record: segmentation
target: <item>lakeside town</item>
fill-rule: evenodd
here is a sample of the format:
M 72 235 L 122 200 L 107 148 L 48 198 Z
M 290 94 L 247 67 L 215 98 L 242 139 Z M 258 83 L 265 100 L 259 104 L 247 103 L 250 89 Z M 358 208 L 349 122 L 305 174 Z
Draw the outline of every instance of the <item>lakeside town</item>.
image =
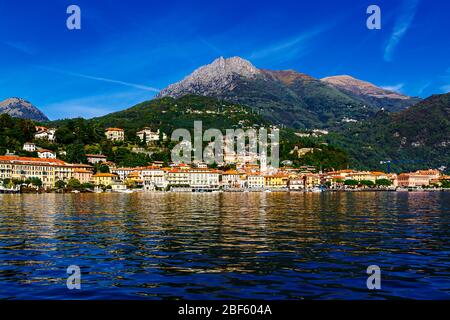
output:
M 220 167 L 216 166 L 212 167 L 202 162 L 194 162 L 189 165 L 181 163 L 165 163 L 156 160 L 147 166 L 131 167 L 121 167 L 110 161 L 102 154 L 86 154 L 88 164 L 78 163 L 68 163 L 58 158 L 55 152 L 37 147 L 35 143 L 28 142 L 23 145 L 24 151 L 37 153 L 38 157 L 27 157 L 8 154 L 0 157 L 0 193 L 37 192 L 113 192 L 125 193 L 156 191 L 189 192 L 216 192 L 221 191 L 236 192 L 259 191 L 269 192 L 274 191 L 293 191 L 320 192 L 326 190 L 342 190 L 346 191 L 369 190 L 420 190 L 425 189 L 442 190 L 449 189 L 450 177 L 435 168 L 397 174 L 377 171 L 361 171 L 349 169 L 324 172 L 315 166 L 292 167 L 288 161 L 283 161 L 280 168 L 271 167 L 262 159 L 247 156 L 241 159 L 235 155 Z M 167 135 L 145 128 L 137 133 L 138 137 L 146 142 L 166 139 Z M 119 128 L 107 128 L 104 133 L 107 139 L 113 141 L 124 141 L 124 130 Z M 38 126 L 35 135 L 36 139 L 54 140 L 56 130 Z

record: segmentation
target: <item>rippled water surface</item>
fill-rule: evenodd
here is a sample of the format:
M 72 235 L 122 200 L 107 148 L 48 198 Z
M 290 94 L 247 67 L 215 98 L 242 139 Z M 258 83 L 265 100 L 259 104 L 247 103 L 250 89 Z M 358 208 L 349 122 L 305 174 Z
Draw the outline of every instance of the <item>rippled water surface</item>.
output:
M 187 193 L 0 195 L 0 298 L 25 299 L 178 299 L 227 299 L 244 298 L 267 299 L 388 299 L 393 298 L 450 299 L 450 193 L 388 193 L 362 192 L 313 194 L 293 193 L 239 193 L 195 194 Z M 376 292 L 368 290 L 366 284 L 368 265 L 380 265 L 382 277 L 382 289 Z M 81 290 L 68 290 L 66 286 L 68 265 L 79 265 L 82 273 Z

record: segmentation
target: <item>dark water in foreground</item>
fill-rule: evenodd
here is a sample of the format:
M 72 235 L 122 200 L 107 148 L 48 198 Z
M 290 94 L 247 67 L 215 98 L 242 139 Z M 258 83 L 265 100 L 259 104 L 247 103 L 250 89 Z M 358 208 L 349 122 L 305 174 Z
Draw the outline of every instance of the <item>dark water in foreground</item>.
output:
M 219 299 L 242 298 L 269 299 L 357 299 L 362 298 L 379 299 L 402 298 L 427 299 L 450 299 L 450 193 L 369 193 L 339 193 L 305 194 L 300 193 L 142 194 L 0 195 L 0 298 L 33 299 L 130 299 L 153 298 Z M 379 265 L 382 273 L 382 290 L 375 292 L 366 288 L 366 268 L 370 265 Z M 68 290 L 66 286 L 68 265 L 79 265 L 82 273 L 82 290 Z

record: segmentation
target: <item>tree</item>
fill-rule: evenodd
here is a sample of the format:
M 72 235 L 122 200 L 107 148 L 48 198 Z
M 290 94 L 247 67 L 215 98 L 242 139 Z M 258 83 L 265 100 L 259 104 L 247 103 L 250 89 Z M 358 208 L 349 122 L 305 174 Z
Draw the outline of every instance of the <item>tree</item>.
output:
M 443 180 L 442 183 L 442 187 L 445 188 L 450 188 L 450 180 Z
M 373 181 L 369 180 L 361 180 L 360 183 L 362 186 L 371 187 L 375 185 L 375 183 Z
M 356 186 L 360 183 L 356 180 L 350 179 L 346 180 L 344 182 L 345 185 L 350 186 Z
M 64 189 L 66 185 L 66 183 L 64 181 L 60 180 L 59 180 L 55 182 L 55 188 L 60 189 Z
M 25 180 L 25 182 L 26 184 L 35 186 L 36 187 L 40 188 L 42 186 L 42 182 L 40 178 L 36 177 L 31 177 Z
M 71 178 L 68 183 L 67 186 L 71 188 L 72 189 L 79 189 L 81 188 L 81 184 L 80 181 L 74 178 Z
M 67 152 L 66 161 L 70 163 L 85 163 L 88 161 L 87 160 L 83 146 L 84 145 L 79 142 L 75 142 L 77 143 L 72 144 L 67 147 Z
M 110 171 L 109 166 L 108 166 L 104 164 L 100 164 L 98 168 L 98 171 L 101 173 L 110 173 Z
M 387 187 L 392 185 L 392 184 L 391 180 L 387 179 L 380 179 L 376 180 L 376 185 L 379 186 L 383 186 Z
M 93 189 L 95 187 L 92 183 L 86 182 L 88 183 L 84 183 L 81 185 L 83 189 Z

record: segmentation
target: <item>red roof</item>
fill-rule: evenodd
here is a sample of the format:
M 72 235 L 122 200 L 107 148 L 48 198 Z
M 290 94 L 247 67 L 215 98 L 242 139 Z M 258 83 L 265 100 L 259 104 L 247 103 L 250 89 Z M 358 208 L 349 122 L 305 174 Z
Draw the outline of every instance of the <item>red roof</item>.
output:
M 36 162 L 52 164 L 58 164 L 62 165 L 67 164 L 63 161 L 58 159 L 48 159 L 38 158 L 28 157 L 8 156 L 0 156 L 0 161 L 6 161 L 15 162 L 13 161 L 22 162 Z

